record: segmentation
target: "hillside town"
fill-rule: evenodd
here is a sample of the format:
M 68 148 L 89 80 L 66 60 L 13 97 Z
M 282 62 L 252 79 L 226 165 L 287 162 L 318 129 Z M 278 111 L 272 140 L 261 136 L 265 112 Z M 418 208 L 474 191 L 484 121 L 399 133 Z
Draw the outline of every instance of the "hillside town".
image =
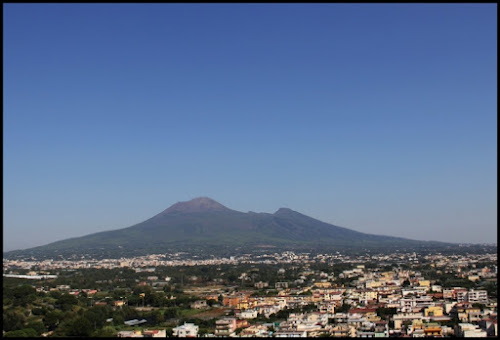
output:
M 226 258 L 214 257 L 199 259 L 184 253 L 152 255 L 134 258 L 94 260 L 90 258 L 47 260 L 26 259 L 4 260 L 4 337 L 21 332 L 33 335 L 27 325 L 38 322 L 38 336 L 78 336 L 156 337 L 394 337 L 497 337 L 497 253 L 447 255 L 410 253 L 349 255 L 343 254 L 311 254 L 286 251 L 281 253 L 243 254 Z M 9 329 L 11 321 L 6 319 L 6 311 L 14 312 L 14 307 L 27 313 L 18 329 Z M 94 310 L 99 310 L 101 315 L 94 326 L 76 332 L 71 329 L 72 322 L 96 318 Z M 33 292 L 33 298 L 24 304 L 19 302 L 19 287 Z M 54 314 L 58 314 L 58 323 L 51 320 Z M 65 321 L 64 313 L 73 316 Z

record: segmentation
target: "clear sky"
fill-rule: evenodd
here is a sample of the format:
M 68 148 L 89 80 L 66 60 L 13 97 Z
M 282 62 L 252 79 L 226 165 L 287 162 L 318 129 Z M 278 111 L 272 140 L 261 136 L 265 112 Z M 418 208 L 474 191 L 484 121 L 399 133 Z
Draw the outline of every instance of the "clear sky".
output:
M 453 242 L 492 243 L 497 239 L 497 4 L 28 4 L 4 4 L 4 115 L 3 240 L 4 250 L 32 247 L 75 236 L 132 226 L 179 202 L 206 195 L 234 210 L 272 213 L 283 206 L 330 223 L 368 233 Z

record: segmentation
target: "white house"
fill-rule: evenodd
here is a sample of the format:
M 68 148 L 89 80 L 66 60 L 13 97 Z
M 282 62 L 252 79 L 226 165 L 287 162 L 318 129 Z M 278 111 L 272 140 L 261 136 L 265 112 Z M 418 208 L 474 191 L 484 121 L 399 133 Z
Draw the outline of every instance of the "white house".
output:
M 468 323 L 459 323 L 458 326 L 456 333 L 456 336 L 461 337 L 487 337 L 487 332 L 483 330 L 482 331 L 478 325 L 476 325 Z
M 241 311 L 240 316 L 240 318 L 245 319 L 252 319 L 257 318 L 258 314 L 257 310 L 252 309 L 248 309 L 248 310 Z
M 186 321 L 183 325 L 173 328 L 173 336 L 182 337 L 196 337 L 198 336 L 199 326 L 196 325 L 192 323 L 186 323 Z

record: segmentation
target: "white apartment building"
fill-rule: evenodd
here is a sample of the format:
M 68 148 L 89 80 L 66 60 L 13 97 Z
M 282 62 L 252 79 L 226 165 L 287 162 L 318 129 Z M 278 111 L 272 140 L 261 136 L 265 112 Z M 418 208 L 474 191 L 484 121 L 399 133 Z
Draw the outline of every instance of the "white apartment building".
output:
M 488 295 L 486 290 L 478 290 L 471 289 L 468 293 L 468 301 L 472 303 L 487 303 L 488 301 Z

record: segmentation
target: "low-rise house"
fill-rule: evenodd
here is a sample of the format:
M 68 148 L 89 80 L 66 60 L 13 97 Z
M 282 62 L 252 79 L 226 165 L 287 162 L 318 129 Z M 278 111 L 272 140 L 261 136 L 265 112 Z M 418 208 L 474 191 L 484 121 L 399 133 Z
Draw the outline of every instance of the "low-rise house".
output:
M 268 282 L 264 282 L 260 281 L 254 284 L 254 286 L 255 288 L 260 289 L 266 288 L 270 285 L 269 284 Z
M 141 330 L 136 330 L 132 331 L 119 331 L 117 335 L 117 337 L 143 337 Z
M 456 336 L 455 335 L 455 331 L 453 327 L 447 326 L 441 326 L 442 330 L 442 332 L 443 336 L 452 337 Z
M 276 282 L 275 284 L 275 288 L 288 288 L 288 282 Z
M 276 313 L 281 310 L 280 306 L 276 305 L 262 305 L 255 308 L 257 309 L 259 314 L 262 314 L 267 318 L 272 314 Z
M 186 323 L 186 321 L 183 325 L 173 328 L 173 336 L 182 337 L 196 337 L 198 336 L 199 326 L 198 326 L 193 323 Z
M 70 289 L 70 285 L 57 285 L 56 288 L 56 290 L 68 290 Z
M 331 287 L 331 283 L 329 282 L 315 282 L 314 285 L 314 287 L 321 288 L 327 288 Z
M 442 337 L 443 333 L 442 327 L 437 323 L 428 323 L 424 325 L 423 329 L 425 337 Z
M 459 323 L 456 329 L 455 335 L 458 337 L 487 337 L 487 335 L 486 331 L 480 329 L 479 325 L 475 325 L 468 323 Z
M 275 338 L 276 337 L 283 338 L 281 337 L 288 338 L 303 338 L 307 337 L 307 332 L 305 331 L 278 331 L 273 334 Z
M 334 337 L 355 337 L 356 333 L 355 328 L 344 323 L 340 323 L 342 324 L 337 324 L 337 325 L 330 329 L 329 333 Z
M 253 309 L 250 309 L 242 311 L 239 313 L 239 317 L 243 319 L 252 319 L 257 318 L 258 314 L 257 310 Z
M 320 325 L 325 327 L 328 323 L 328 314 L 323 312 L 311 312 L 306 314 L 305 314 L 303 319 L 304 321 Z
M 399 330 L 401 329 L 403 324 L 406 320 L 408 322 L 412 322 L 415 320 L 421 320 L 423 316 L 421 313 L 398 313 L 393 316 L 394 325 L 394 329 Z
M 113 302 L 113 305 L 116 307 L 121 307 L 125 304 L 123 300 L 117 300 Z
M 348 318 L 348 314 L 344 313 L 335 313 L 333 317 L 336 323 L 347 323 Z
M 353 308 L 349 310 L 349 315 L 352 315 L 359 314 L 366 318 L 373 316 L 376 316 L 376 309 L 372 308 Z
M 203 309 L 208 307 L 207 302 L 206 300 L 196 300 L 198 301 L 193 302 L 190 304 L 190 308 L 195 309 Z
M 246 328 L 250 326 L 249 322 L 245 319 L 236 319 L 236 329 L 241 328 Z
M 318 310 L 321 312 L 327 313 L 328 314 L 333 315 L 335 312 L 336 303 L 331 301 L 324 301 L 326 302 L 322 302 L 318 303 Z
M 316 337 L 325 330 L 324 329 L 321 325 L 311 322 L 304 321 L 299 323 L 298 323 L 295 330 L 299 332 L 305 331 L 307 337 Z
M 480 308 L 472 307 L 468 307 L 462 308 L 458 307 L 456 311 L 457 311 L 457 315 L 460 321 L 464 323 L 470 322 L 471 318 L 475 321 L 479 321 L 481 313 L 481 312 Z M 479 314 L 479 320 L 477 317 Z
M 161 330 L 156 329 L 154 330 L 144 330 L 142 333 L 144 337 L 158 337 L 165 338 L 166 336 L 166 331 L 165 329 Z
M 238 335 L 241 337 L 269 337 L 269 332 L 267 327 L 262 325 L 252 325 L 242 330 L 242 332 Z
M 430 306 L 424 309 L 424 316 L 443 316 L 443 308 L 440 306 Z

